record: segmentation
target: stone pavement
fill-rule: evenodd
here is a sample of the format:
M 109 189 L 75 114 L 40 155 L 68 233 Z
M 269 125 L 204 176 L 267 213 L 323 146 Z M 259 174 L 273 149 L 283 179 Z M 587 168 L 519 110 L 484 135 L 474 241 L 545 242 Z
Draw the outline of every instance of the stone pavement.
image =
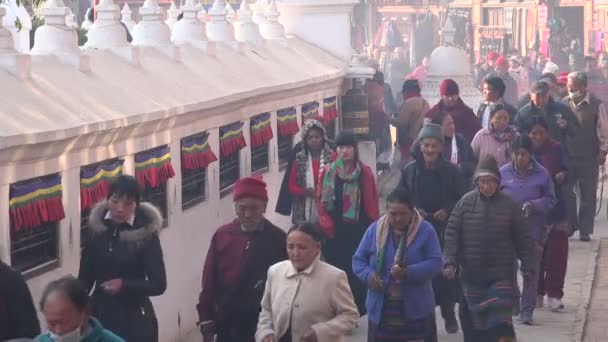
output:
M 584 342 L 600 342 L 608 341 L 608 326 L 607 322 L 608 312 L 608 240 L 602 240 L 596 270 L 593 288 L 591 294 L 591 298 L 584 335 Z

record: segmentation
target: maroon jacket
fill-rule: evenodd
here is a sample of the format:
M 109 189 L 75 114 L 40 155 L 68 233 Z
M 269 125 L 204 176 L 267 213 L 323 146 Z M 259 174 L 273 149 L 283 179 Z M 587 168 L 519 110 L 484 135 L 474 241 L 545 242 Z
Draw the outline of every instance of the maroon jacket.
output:
M 445 111 L 449 112 L 453 118 L 455 125 L 456 133 L 463 135 L 468 141 L 470 143 L 477 132 L 482 128 L 481 124 L 471 108 L 469 107 L 459 98 L 455 106 L 451 108 L 445 108 L 442 99 L 426 113 L 425 117 L 433 119 L 432 118 L 440 112 Z
M 261 230 L 253 232 L 243 232 L 237 219 L 219 228 L 212 237 L 203 270 L 202 289 L 197 307 L 200 322 L 233 319 L 236 310 L 257 315 L 264 289 L 267 271 L 270 266 L 280 261 L 287 259 L 286 246 L 286 233 L 265 219 Z

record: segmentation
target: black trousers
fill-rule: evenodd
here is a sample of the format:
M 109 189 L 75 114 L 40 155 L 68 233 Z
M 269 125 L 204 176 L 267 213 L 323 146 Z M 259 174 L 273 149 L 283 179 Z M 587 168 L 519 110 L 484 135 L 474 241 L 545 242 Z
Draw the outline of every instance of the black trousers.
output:
M 459 310 L 460 323 L 464 336 L 464 342 L 499 342 L 500 338 L 507 337 L 515 338 L 515 332 L 512 325 L 505 324 L 494 327 L 487 330 L 475 330 L 473 327 L 472 319 L 466 302 L 463 297 L 460 301 Z
M 228 319 L 221 319 L 216 322 L 216 329 L 217 337 L 216 342 L 255 342 L 255 333 L 257 329 L 258 314 L 244 314 L 239 317 L 235 316 Z

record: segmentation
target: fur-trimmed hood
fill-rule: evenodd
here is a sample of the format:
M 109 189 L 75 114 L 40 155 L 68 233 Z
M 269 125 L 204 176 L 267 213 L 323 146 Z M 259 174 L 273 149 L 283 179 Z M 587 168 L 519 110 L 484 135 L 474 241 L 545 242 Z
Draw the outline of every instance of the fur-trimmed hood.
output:
M 119 236 L 120 241 L 137 243 L 142 242 L 151 236 L 159 234 L 162 227 L 163 220 L 161 212 L 153 204 L 146 202 L 140 202 L 136 209 L 135 213 L 134 228 L 121 229 Z M 98 236 L 107 232 L 109 228 L 106 222 L 105 217 L 109 209 L 108 201 L 104 201 L 99 203 L 92 209 L 88 219 L 89 226 L 94 236 Z

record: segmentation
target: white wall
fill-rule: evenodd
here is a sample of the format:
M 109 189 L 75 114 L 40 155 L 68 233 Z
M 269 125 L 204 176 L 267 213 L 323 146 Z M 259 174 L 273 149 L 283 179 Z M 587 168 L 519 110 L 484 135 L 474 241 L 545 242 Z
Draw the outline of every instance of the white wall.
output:
M 354 0 L 283 0 L 278 3 L 280 13 L 279 22 L 285 27 L 286 33 L 295 35 L 315 45 L 328 51 L 346 61 L 350 61 L 352 55 L 354 51 L 351 46 L 351 15 L 353 8 L 360 1 Z
M 224 105 L 205 112 L 195 112 L 135 126 L 129 126 L 116 130 L 58 141 L 43 145 L 25 145 L 0 151 L 0 161 L 12 160 L 0 165 L 0 212 L 8 213 L 8 201 L 9 183 L 57 172 L 62 173 L 63 199 L 66 217 L 60 224 L 60 267 L 28 280 L 35 302 L 39 300 L 43 287 L 50 281 L 67 274 L 77 274 L 78 270 L 80 246 L 80 208 L 79 200 L 80 180 L 80 166 L 116 157 L 125 158 L 124 174 L 134 174 L 133 154 L 165 144 L 171 147 L 172 163 L 177 175 L 168 182 L 168 204 L 169 226 L 161 232 L 161 239 L 167 271 L 168 287 L 164 295 L 153 299 L 160 327 L 160 342 L 177 341 L 193 329 L 198 318 L 196 310 L 201 284 L 202 267 L 211 236 L 218 227 L 234 218 L 231 195 L 219 199 L 219 161 L 209 165 L 207 172 L 207 200 L 182 212 L 181 207 L 181 183 L 180 138 L 204 131 L 210 131 L 210 146 L 219 158 L 219 127 L 240 120 L 246 121 L 244 128 L 246 140 L 249 145 L 248 118 L 264 112 L 272 112 L 272 126 L 275 137 L 270 143 L 270 169 L 263 176 L 267 183 L 270 198 L 267 211 L 267 218 L 283 229 L 289 228 L 290 218 L 275 214 L 274 209 L 282 178 L 278 163 L 276 110 L 296 105 L 298 115 L 302 115 L 299 104 L 339 95 L 341 80 L 333 80 L 270 96 L 252 99 L 240 107 Z M 0 256 L 4 260 L 10 260 L 10 240 L 8 215 L 0 215 Z M 248 146 L 240 152 L 242 169 L 241 176 L 247 176 L 250 169 L 250 150 Z

